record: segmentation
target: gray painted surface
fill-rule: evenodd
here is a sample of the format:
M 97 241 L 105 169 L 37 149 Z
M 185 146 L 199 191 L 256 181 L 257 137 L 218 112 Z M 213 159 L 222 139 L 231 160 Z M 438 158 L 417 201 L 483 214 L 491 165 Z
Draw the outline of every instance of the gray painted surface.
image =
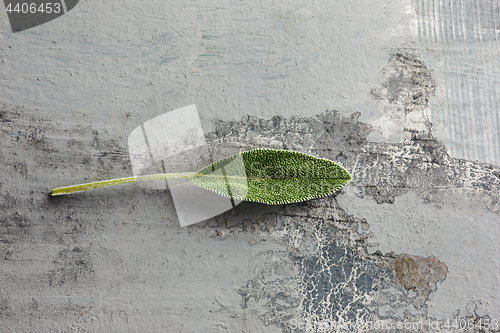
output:
M 242 3 L 194 1 L 180 3 L 155 1 L 145 4 L 129 1 L 96 2 L 83 0 L 65 16 L 16 35 L 10 32 L 6 16 L 2 16 L 2 101 L 36 108 L 53 118 L 77 117 L 79 122 L 94 123 L 121 136 L 126 136 L 131 128 L 162 113 L 195 103 L 209 131 L 213 119 L 233 120 L 247 114 L 269 118 L 275 115 L 313 115 L 333 106 L 350 112 L 372 110 L 372 101 L 369 92 L 378 83 L 380 68 L 385 65 L 389 54 L 406 47 L 418 48 L 418 40 L 411 34 L 408 20 L 416 20 L 411 4 L 398 1 L 375 3 L 367 0 L 356 4 L 345 2 L 306 2 L 299 0 L 276 3 Z
M 101 2 L 81 1 L 70 13 L 39 27 L 12 35 L 5 14 L 1 14 L 0 95 L 0 331 L 28 332 L 76 331 L 239 332 L 305 332 L 293 326 L 305 322 L 341 323 L 350 320 L 424 323 L 434 319 L 499 320 L 499 187 L 497 113 L 495 63 L 482 59 L 488 71 L 475 68 L 473 52 L 494 59 L 497 46 L 494 2 L 474 2 L 478 8 L 461 3 L 459 13 L 451 2 L 399 2 L 306 2 L 296 0 L 279 4 L 181 3 L 151 2 L 148 6 L 129 1 Z M 210 144 L 236 143 L 245 149 L 263 147 L 297 150 L 338 161 L 351 172 L 355 180 L 341 192 L 327 198 L 281 207 L 244 203 L 223 214 L 196 225 L 180 228 L 169 192 L 130 185 L 59 198 L 49 198 L 50 188 L 82 182 L 132 175 L 126 140 L 133 129 L 161 113 L 196 103 Z M 477 35 L 464 51 L 451 45 L 475 31 Z M 463 17 L 462 34 L 453 27 Z M 455 39 L 441 37 L 456 32 Z

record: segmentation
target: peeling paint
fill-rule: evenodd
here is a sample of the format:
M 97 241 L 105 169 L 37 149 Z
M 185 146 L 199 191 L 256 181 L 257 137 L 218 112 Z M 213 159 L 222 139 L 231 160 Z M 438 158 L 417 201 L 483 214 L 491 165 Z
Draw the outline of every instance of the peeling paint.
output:
M 400 255 L 398 256 L 394 256 L 394 269 L 401 285 L 407 290 L 417 291 L 428 297 L 431 291 L 435 291 L 437 288 L 437 282 L 443 282 L 446 278 L 447 269 L 446 265 L 434 257 L 425 258 L 417 256 L 405 255 Z
M 256 238 L 262 240 L 271 239 L 285 243 L 290 253 L 268 253 L 277 264 L 288 268 L 286 278 L 273 280 L 272 285 L 263 283 L 260 276 L 252 280 L 239 291 L 243 298 L 243 306 L 247 307 L 252 301 L 265 303 L 268 311 L 260 317 L 267 324 L 276 324 L 288 333 L 287 321 L 294 317 L 303 320 L 347 320 L 357 315 L 365 319 L 388 318 L 395 320 L 427 320 L 427 300 L 446 279 L 447 265 L 435 257 L 422 257 L 410 254 L 393 255 L 368 254 L 369 234 L 364 232 L 372 222 L 351 217 L 336 202 L 335 195 L 326 199 L 307 202 L 305 206 L 289 205 L 283 208 L 287 214 L 280 219 L 287 221 L 281 232 L 255 229 Z M 390 92 L 378 91 L 378 97 L 398 106 L 405 118 L 411 111 L 420 114 L 421 118 L 407 118 L 404 141 L 400 143 L 368 142 L 367 137 L 372 127 L 359 121 L 359 113 L 347 117 L 334 110 L 311 118 L 293 117 L 289 119 L 278 117 L 268 120 L 245 116 L 240 122 L 217 123 L 216 131 L 207 137 L 213 142 L 236 142 L 244 148 L 262 147 L 299 150 L 336 161 L 346 167 L 353 176 L 353 183 L 340 193 L 348 192 L 360 198 L 371 198 L 378 204 L 393 204 L 396 198 L 410 192 L 417 192 L 428 205 L 447 205 L 440 201 L 441 193 L 446 192 L 480 197 L 485 205 L 494 213 L 500 213 L 497 168 L 492 165 L 450 158 L 443 145 L 434 139 L 424 112 L 434 88 L 430 75 L 421 62 L 407 56 L 397 55 L 390 60 L 390 66 L 399 68 L 388 75 Z M 405 76 L 416 72 L 406 70 L 408 64 L 418 69 L 416 76 L 423 77 L 417 81 Z M 251 225 L 249 217 L 241 218 L 232 215 L 233 223 Z M 389 83 L 396 77 L 404 84 Z M 412 90 L 424 89 L 424 93 L 408 93 Z M 322 212 L 313 219 L 309 217 L 316 211 Z M 269 270 L 262 270 L 261 275 L 271 274 Z M 350 281 L 358 281 L 359 285 L 350 285 Z M 403 98 L 396 98 L 394 94 L 403 94 Z M 284 213 L 277 211 L 278 219 Z M 356 238 L 358 243 L 348 243 Z M 338 230 L 348 231 L 346 235 Z M 291 291 L 299 291 L 298 296 Z M 302 249 L 301 244 L 309 245 Z
M 382 69 L 381 82 L 382 87 L 372 89 L 371 94 L 375 101 L 378 112 L 366 121 L 373 126 L 367 139 L 398 142 L 411 138 L 412 133 L 421 133 L 431 134 L 432 125 L 428 118 L 426 111 L 430 98 L 435 93 L 435 84 L 428 69 L 422 61 L 413 55 L 405 53 L 398 53 L 391 56 L 388 64 Z
M 243 203 L 230 211 L 181 231 L 175 229 L 175 217 L 168 193 L 134 187 L 97 191 L 91 195 L 63 198 L 56 201 L 48 196 L 50 187 L 71 183 L 83 174 L 87 178 L 113 177 L 131 172 L 126 151 L 115 139 L 90 127 L 78 128 L 70 133 L 52 127 L 46 120 L 34 117 L 26 120 L 25 115 L 36 113 L 2 104 L 1 148 L 2 162 L 0 205 L 4 208 L 0 227 L 2 264 L 15 265 L 17 258 L 28 257 L 39 251 L 19 244 L 30 240 L 54 248 L 39 258 L 49 262 L 43 272 L 30 271 L 24 284 L 33 290 L 42 285 L 48 290 L 56 286 L 68 288 L 92 288 L 97 278 L 106 281 L 110 290 L 120 293 L 128 293 L 127 284 L 149 283 L 143 275 L 173 284 L 180 283 L 199 271 L 194 262 L 199 260 L 204 270 L 224 264 L 224 253 L 209 262 L 174 240 L 179 237 L 215 247 L 250 250 L 247 276 L 240 276 L 236 261 L 222 268 L 232 273 L 218 279 L 239 279 L 237 287 L 231 286 L 240 299 L 239 310 L 226 308 L 247 318 L 258 318 L 265 325 L 291 333 L 290 321 L 340 321 L 358 318 L 365 320 L 428 320 L 428 304 L 448 280 L 447 269 L 451 265 L 439 256 L 427 257 L 414 253 L 400 254 L 369 253 L 367 249 L 373 246 L 370 233 L 377 222 L 367 216 L 357 216 L 344 198 L 368 200 L 377 207 L 395 206 L 401 198 L 415 194 L 429 207 L 447 209 L 449 203 L 443 200 L 443 193 L 475 196 L 497 217 L 500 210 L 498 168 L 491 165 L 450 158 L 441 144 L 427 131 L 407 130 L 408 137 L 398 144 L 367 141 L 371 126 L 359 120 L 360 112 L 347 116 L 334 109 L 313 117 L 275 117 L 269 120 L 246 116 L 239 121 L 217 123 L 215 132 L 207 134 L 207 141 L 216 146 L 231 143 L 247 149 L 260 147 L 297 150 L 338 162 L 350 171 L 354 179 L 350 186 L 330 197 L 297 204 L 278 206 Z M 77 305 L 68 303 L 60 306 L 61 314 L 88 312 L 90 317 L 108 316 L 104 300 L 94 297 L 79 300 Z M 34 304 L 30 313 L 50 313 L 47 301 L 36 299 L 32 302 L 25 299 L 18 306 L 8 296 L 4 306 L 7 315 L 12 307 Z M 456 314 L 460 318 L 485 318 L 487 307 L 477 302 L 469 306 L 469 312 Z M 139 257 L 130 251 L 129 246 L 135 242 L 155 245 Z M 175 245 L 175 258 L 163 259 L 169 252 L 160 250 Z M 8 274 L 3 278 L 9 286 L 19 286 L 14 277 Z M 102 276 L 100 269 L 111 266 L 115 276 Z M 46 174 L 59 172 L 56 185 Z M 123 322 L 132 317 L 132 310 L 123 314 Z M 162 287 L 159 283 L 150 289 L 161 293 Z M 26 152 L 22 157 L 16 156 L 19 146 Z M 133 294 L 127 294 L 136 307 L 138 302 Z M 42 129 L 33 135 L 32 127 Z M 93 327 L 88 322 L 81 327 Z M 75 146 L 84 150 L 75 152 Z M 162 295 L 174 292 L 170 289 Z

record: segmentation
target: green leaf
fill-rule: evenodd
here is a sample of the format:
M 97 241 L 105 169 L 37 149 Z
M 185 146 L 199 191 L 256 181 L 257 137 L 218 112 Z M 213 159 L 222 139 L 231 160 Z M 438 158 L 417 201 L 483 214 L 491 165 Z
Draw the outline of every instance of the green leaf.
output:
M 199 171 L 191 180 L 195 184 L 200 187 L 217 193 L 223 196 L 233 199 L 271 204 L 284 204 L 298 202 L 327 196 L 337 191 L 350 182 L 352 178 L 348 171 L 332 161 L 293 151 L 266 149 L 254 149 L 218 161 Z
M 108 180 L 57 188 L 52 190 L 52 196 L 64 195 L 115 185 L 145 181 L 188 178 L 197 186 L 217 193 L 223 196 L 233 199 L 271 204 L 284 204 L 298 202 L 327 196 L 337 191 L 351 181 L 351 177 L 347 170 L 332 161 L 293 151 L 266 149 L 254 149 L 218 161 L 204 168 L 198 172 L 144 175 Z

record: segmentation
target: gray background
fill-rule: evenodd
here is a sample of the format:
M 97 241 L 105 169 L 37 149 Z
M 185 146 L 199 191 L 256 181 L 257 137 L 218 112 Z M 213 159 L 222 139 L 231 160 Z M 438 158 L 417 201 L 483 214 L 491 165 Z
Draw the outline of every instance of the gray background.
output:
M 329 259 L 370 275 L 328 273 L 311 280 L 316 287 L 326 281 L 333 296 L 350 290 L 362 300 L 350 300 L 368 317 L 395 321 L 461 318 L 500 320 L 498 167 L 500 160 L 497 59 L 500 12 L 496 1 L 282 1 L 278 3 L 207 1 L 170 2 L 84 1 L 58 19 L 13 35 L 5 12 L 0 15 L 0 84 L 1 120 L 0 189 L 0 330 L 35 332 L 63 331 L 266 332 L 290 331 L 290 321 L 349 318 L 350 310 L 336 309 L 331 298 L 306 293 L 306 268 L 331 267 Z M 76 183 L 132 175 L 126 140 L 133 128 L 162 113 L 191 104 L 197 106 L 208 141 L 230 140 L 252 147 L 263 146 L 308 152 L 343 162 L 354 177 L 353 183 L 337 196 L 304 205 L 268 207 L 250 204 L 197 226 L 180 229 L 169 193 L 129 186 L 55 200 L 47 197 L 52 188 Z M 395 273 L 394 261 L 411 255 L 427 285 L 408 290 Z M 329 260 L 318 266 L 310 263 L 320 249 L 329 249 L 333 243 L 345 252 L 324 252 Z M 446 275 L 425 275 L 421 265 L 432 262 L 436 271 L 445 266 Z M 274 115 L 286 127 L 272 128 Z M 320 116 L 328 109 L 339 109 L 338 113 Z

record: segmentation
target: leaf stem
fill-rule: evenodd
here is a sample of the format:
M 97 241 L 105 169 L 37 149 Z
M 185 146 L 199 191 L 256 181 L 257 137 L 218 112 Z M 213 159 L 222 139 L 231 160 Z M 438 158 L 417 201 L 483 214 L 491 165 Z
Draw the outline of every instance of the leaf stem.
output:
M 186 173 L 153 174 L 149 175 L 135 176 L 94 182 L 82 184 L 75 185 L 66 187 L 62 187 L 53 189 L 51 195 L 56 196 L 73 193 L 104 187 L 116 185 L 123 184 L 146 181 L 158 180 L 173 179 L 192 178 L 197 176 L 199 174 L 196 172 L 188 172 Z

